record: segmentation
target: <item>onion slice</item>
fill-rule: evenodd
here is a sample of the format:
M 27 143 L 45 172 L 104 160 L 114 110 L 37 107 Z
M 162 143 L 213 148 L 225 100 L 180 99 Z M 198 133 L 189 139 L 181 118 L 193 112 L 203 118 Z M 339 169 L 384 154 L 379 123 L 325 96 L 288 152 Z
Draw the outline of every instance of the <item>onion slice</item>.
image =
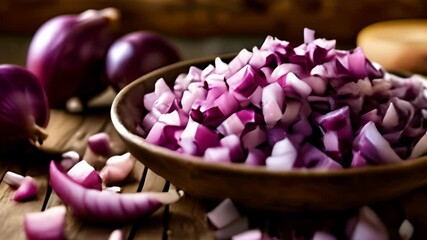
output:
M 32 240 L 51 239 L 51 240 L 58 239 L 65 239 L 64 233 L 66 209 L 65 206 L 56 206 L 48 209 L 42 212 L 34 212 L 26 213 L 24 217 L 24 223 L 25 233 L 28 240 Z
M 128 222 L 151 214 L 163 205 L 171 204 L 179 200 L 184 195 L 183 191 L 157 192 L 145 192 L 137 193 L 119 194 L 107 191 L 101 191 L 85 188 L 73 181 L 58 168 L 58 164 L 51 160 L 49 170 L 50 184 L 53 190 L 63 202 L 65 204 L 70 207 L 75 215 L 88 220 L 103 222 Z

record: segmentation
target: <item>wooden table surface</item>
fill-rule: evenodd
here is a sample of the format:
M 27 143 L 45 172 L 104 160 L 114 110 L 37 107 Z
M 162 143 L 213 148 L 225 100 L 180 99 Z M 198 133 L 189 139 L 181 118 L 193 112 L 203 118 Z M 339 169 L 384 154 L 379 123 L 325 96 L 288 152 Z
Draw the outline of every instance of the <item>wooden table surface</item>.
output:
M 110 121 L 108 105 L 99 107 L 95 101 L 95 106 L 87 112 L 74 114 L 61 110 L 51 110 L 51 118 L 47 130 L 50 135 L 40 149 L 19 153 L 0 162 L 0 179 L 2 179 L 7 170 L 34 177 L 40 186 L 38 197 L 30 201 L 18 203 L 11 200 L 14 189 L 4 182 L 0 182 L 0 225 L 1 239 L 26 239 L 22 221 L 25 213 L 44 210 L 50 207 L 62 204 L 60 200 L 51 189 L 48 182 L 48 164 L 50 160 L 59 158 L 61 153 L 71 150 L 77 151 L 86 160 L 95 166 L 97 161 L 106 160 L 98 158 L 86 148 L 86 140 L 91 135 L 100 132 L 107 132 L 112 139 L 114 147 L 117 152 L 126 152 L 126 148 L 121 141 Z M 112 231 L 121 228 L 127 239 L 215 239 L 215 229 L 209 223 L 205 214 L 218 204 L 193 198 L 187 194 L 176 203 L 163 207 L 150 216 L 128 224 L 116 224 L 106 225 L 86 222 L 81 219 L 74 217 L 71 211 L 67 211 L 65 232 L 67 239 L 107 239 Z M 344 225 L 348 218 L 356 213 L 358 209 L 351 209 L 342 212 L 302 213 L 280 213 L 265 212 L 246 209 L 240 209 L 243 215 L 248 216 L 250 228 L 257 228 L 279 239 L 292 239 L 292 235 L 296 232 L 309 234 L 316 230 L 324 230 L 333 232 L 337 234 L 344 234 Z M 421 189 L 400 198 L 370 205 L 385 223 L 392 239 L 399 239 L 398 230 L 400 223 L 407 218 L 415 226 L 414 239 L 424 239 L 427 235 L 427 191 Z M 157 191 L 166 191 L 173 186 L 166 180 L 137 162 L 129 179 L 122 187 L 124 192 Z M 104 96 L 101 102 L 110 101 L 112 96 L 111 92 Z
M 93 103 L 93 107 L 87 112 L 75 114 L 60 110 L 52 109 L 50 121 L 47 130 L 49 136 L 41 148 L 33 151 L 19 152 L 14 156 L 1 156 L 0 167 L 0 239 L 25 239 L 23 220 L 25 213 L 43 210 L 62 203 L 51 189 L 48 182 L 48 164 L 50 160 L 59 158 L 60 154 L 70 150 L 78 152 L 84 159 L 93 164 L 106 159 L 99 159 L 86 149 L 86 140 L 91 135 L 100 132 L 108 132 L 118 153 L 127 151 L 110 122 L 109 105 L 115 94 L 110 91 Z M 215 228 L 209 224 L 206 215 L 217 203 L 196 199 L 187 194 L 176 203 L 162 208 L 149 217 L 127 224 L 120 224 L 104 225 L 86 222 L 73 216 L 71 211 L 67 212 L 65 232 L 67 239 L 106 239 L 114 229 L 122 229 L 127 239 L 215 239 Z M 265 212 L 239 208 L 243 214 L 248 216 L 250 228 L 257 228 L 279 239 L 291 239 L 295 232 L 308 235 L 316 230 L 323 230 L 330 231 L 342 236 L 346 220 L 357 212 L 357 208 L 341 212 L 325 212 L 319 213 L 305 212 L 301 213 L 277 212 Z M 415 229 L 413 239 L 427 239 L 427 188 L 418 190 L 399 198 L 369 205 L 377 212 L 388 228 L 391 239 L 399 239 L 398 229 L 403 219 L 408 219 L 413 225 Z M 166 191 L 173 186 L 169 182 L 137 162 L 129 179 L 123 187 L 123 192 L 156 191 Z M 35 200 L 21 203 L 13 202 L 11 198 L 15 190 L 1 180 L 7 171 L 11 171 L 34 177 L 38 182 L 40 189 L 38 196 Z M 7 37 L 3 36 L 0 40 L 0 63 L 11 63 L 24 64 L 25 50 L 29 41 L 28 36 L 20 37 Z M 201 54 L 216 54 L 215 49 L 220 49 L 216 40 L 214 44 L 203 44 L 215 48 L 204 51 L 201 44 L 196 49 L 193 43 L 181 42 L 181 46 L 187 54 L 187 58 L 197 56 Z M 240 45 L 230 44 L 229 48 L 238 49 L 242 48 L 242 41 L 238 40 Z

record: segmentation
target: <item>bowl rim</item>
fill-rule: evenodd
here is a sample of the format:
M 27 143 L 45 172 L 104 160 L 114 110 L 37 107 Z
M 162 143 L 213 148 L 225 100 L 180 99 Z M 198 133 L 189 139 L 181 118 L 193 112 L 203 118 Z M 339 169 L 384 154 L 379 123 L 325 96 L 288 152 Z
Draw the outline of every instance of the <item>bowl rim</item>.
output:
M 123 124 L 119 114 L 120 104 L 127 94 L 130 91 L 137 85 L 142 84 L 146 80 L 162 74 L 163 72 L 182 67 L 189 67 L 198 64 L 207 64 L 212 63 L 217 57 L 222 58 L 234 57 L 237 53 L 229 53 L 220 55 L 202 57 L 185 60 L 166 66 L 159 68 L 140 77 L 126 86 L 117 93 L 112 103 L 110 113 L 111 120 L 114 127 L 122 138 L 144 148 L 145 150 L 162 158 L 168 158 L 177 161 L 181 161 L 198 168 L 206 170 L 213 170 L 247 174 L 266 175 L 280 177 L 295 177 L 306 178 L 311 177 L 316 178 L 347 177 L 355 175 L 362 177 L 363 176 L 381 173 L 403 172 L 423 166 L 427 165 L 427 155 L 422 157 L 404 160 L 402 162 L 379 165 L 373 165 L 357 168 L 350 168 L 333 170 L 321 169 L 299 169 L 283 170 L 271 169 L 264 166 L 252 166 L 236 163 L 216 163 L 204 161 L 201 157 L 182 154 L 172 150 L 146 142 L 143 137 L 133 133 Z

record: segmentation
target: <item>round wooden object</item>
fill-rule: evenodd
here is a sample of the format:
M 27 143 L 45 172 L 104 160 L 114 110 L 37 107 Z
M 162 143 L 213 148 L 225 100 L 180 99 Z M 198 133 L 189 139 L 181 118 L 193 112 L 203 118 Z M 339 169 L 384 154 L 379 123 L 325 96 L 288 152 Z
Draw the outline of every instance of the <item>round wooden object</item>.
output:
M 406 20 L 399 20 L 380 22 L 368 26 L 360 31 L 357 38 L 357 45 L 361 47 L 369 59 L 378 63 L 384 67 L 387 71 L 404 71 L 427 74 L 427 19 L 408 19 Z

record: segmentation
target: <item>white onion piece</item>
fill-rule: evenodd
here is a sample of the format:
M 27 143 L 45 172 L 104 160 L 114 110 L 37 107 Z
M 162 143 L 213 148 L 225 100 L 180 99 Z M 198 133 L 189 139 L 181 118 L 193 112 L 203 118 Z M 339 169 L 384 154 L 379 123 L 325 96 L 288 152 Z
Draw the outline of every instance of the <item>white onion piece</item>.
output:
M 222 147 L 217 147 L 207 148 L 203 156 L 204 160 L 208 162 L 225 163 L 230 163 L 232 159 L 230 157 L 230 149 L 226 147 L 224 147 L 220 146 Z
M 381 220 L 377 215 L 370 207 L 364 206 L 359 209 L 359 211 L 356 222 L 350 222 L 349 224 L 355 226 L 351 232 L 350 239 L 353 240 L 385 240 L 389 239 L 387 228 Z
M 24 217 L 24 227 L 26 236 L 28 240 L 54 239 L 65 239 L 64 233 L 66 209 L 65 206 L 56 206 L 47 209 L 42 212 L 34 212 L 26 213 Z
M 416 158 L 421 156 L 427 153 L 427 131 L 423 136 L 416 144 L 413 149 L 411 154 L 409 158 Z
M 76 163 L 80 161 L 80 155 L 75 151 L 67 151 L 61 155 L 61 159 L 62 158 L 60 162 L 62 169 L 66 170 L 67 171 L 73 167 Z
M 115 229 L 117 230 L 112 231 L 108 239 L 109 240 L 123 240 L 123 234 L 121 230 L 119 229 Z
M 22 175 L 9 171 L 4 175 L 3 180 L 4 182 L 13 187 L 19 187 L 24 179 L 24 175 L 23 177 Z
M 414 229 L 413 225 L 408 221 L 410 220 L 405 219 L 400 226 L 398 231 L 400 236 L 402 240 L 409 240 L 411 239 L 414 232 Z
M 124 154 L 111 157 L 106 161 L 106 165 L 102 168 L 99 174 L 104 183 L 109 186 L 115 184 L 119 183 L 125 180 L 128 176 L 132 170 L 135 164 L 136 159 L 132 157 L 130 153 L 126 153 Z
M 387 129 L 390 129 L 398 125 L 399 119 L 399 117 L 395 107 L 393 103 L 390 103 L 390 104 L 385 114 L 383 119 L 382 126 Z
M 293 144 L 290 140 L 289 138 L 284 138 L 284 139 L 277 142 L 276 143 L 273 147 L 272 151 L 271 156 L 267 157 L 266 162 L 266 166 L 271 169 L 284 170 L 288 170 L 292 168 L 297 158 L 297 151 Z
M 264 240 L 263 233 L 258 229 L 252 229 L 245 231 L 235 235 L 230 239 L 234 240 Z
M 265 123 L 268 128 L 273 128 L 277 121 L 281 119 L 283 113 L 282 112 L 283 107 L 285 98 L 284 92 L 281 86 L 276 82 L 270 84 L 262 89 L 262 98 L 261 102 L 263 107 L 262 109 Z
M 240 214 L 238 210 L 235 206 L 231 199 L 228 198 L 224 200 L 212 210 L 207 213 L 207 216 L 209 220 L 215 227 L 219 229 L 224 227 L 234 221 L 240 217 Z

